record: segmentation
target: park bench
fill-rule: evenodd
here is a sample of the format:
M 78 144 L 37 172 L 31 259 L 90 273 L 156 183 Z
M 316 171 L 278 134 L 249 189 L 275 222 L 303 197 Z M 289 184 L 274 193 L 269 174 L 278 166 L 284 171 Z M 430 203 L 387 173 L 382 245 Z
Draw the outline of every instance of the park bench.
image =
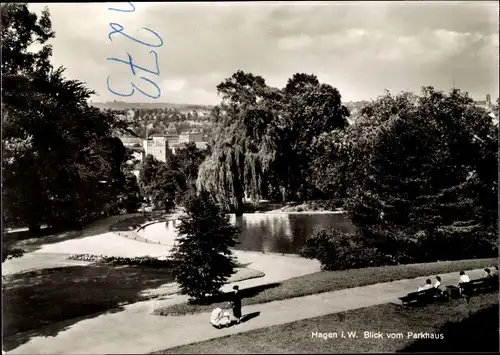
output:
M 442 293 L 439 289 L 435 288 L 431 288 L 431 289 L 409 293 L 408 295 L 398 298 L 402 301 L 403 305 L 412 303 L 413 302 L 424 304 L 432 302 L 436 296 L 440 296 L 443 294 Z
M 476 279 L 460 285 L 462 289 L 462 293 L 464 297 L 469 298 L 474 294 L 477 293 L 492 291 L 498 289 L 499 283 L 498 285 L 499 280 L 498 277 L 485 277 L 487 278 Z

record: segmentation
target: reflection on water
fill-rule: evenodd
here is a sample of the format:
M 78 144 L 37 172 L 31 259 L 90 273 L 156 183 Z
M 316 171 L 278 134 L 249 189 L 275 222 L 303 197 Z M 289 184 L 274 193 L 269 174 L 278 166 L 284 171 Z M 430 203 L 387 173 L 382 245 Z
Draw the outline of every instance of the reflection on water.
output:
M 230 215 L 230 222 L 238 227 L 241 232 L 235 249 L 255 251 L 259 251 L 295 254 L 304 244 L 306 237 L 313 232 L 315 228 L 324 228 L 333 227 L 346 232 L 354 232 L 354 227 L 345 214 L 328 213 L 308 214 L 303 213 L 297 214 L 275 213 L 252 213 L 237 217 Z M 159 223 L 147 227 L 139 233 L 146 238 L 164 244 L 172 244 L 177 234 L 175 227 L 180 221 L 168 221 L 165 223 Z
M 310 234 L 317 228 L 324 228 L 333 227 L 341 230 L 345 232 L 350 232 L 354 231 L 354 227 L 346 216 L 342 214 L 327 213 L 317 214 L 283 214 L 285 213 L 271 214 L 256 213 L 254 214 L 246 214 L 240 217 L 230 216 L 230 221 L 240 228 L 241 233 L 239 239 L 239 243 L 235 249 L 258 251 L 283 253 L 296 253 L 304 244 L 306 237 Z

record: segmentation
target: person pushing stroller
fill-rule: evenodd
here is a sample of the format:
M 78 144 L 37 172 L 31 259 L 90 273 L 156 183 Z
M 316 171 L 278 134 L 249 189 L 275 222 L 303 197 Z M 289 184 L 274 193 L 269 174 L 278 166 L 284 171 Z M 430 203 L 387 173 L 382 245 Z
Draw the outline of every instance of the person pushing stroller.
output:
M 241 322 L 242 313 L 241 315 L 241 296 L 239 292 L 239 288 L 236 284 L 233 288 L 234 292 L 232 296 L 232 300 L 231 302 L 233 314 L 237 324 Z
M 220 329 L 224 327 L 228 327 L 235 323 L 240 323 L 241 319 L 241 299 L 238 285 L 233 287 L 234 292 L 233 293 L 230 301 L 222 308 L 217 308 L 212 311 L 211 315 L 210 322 L 215 328 Z

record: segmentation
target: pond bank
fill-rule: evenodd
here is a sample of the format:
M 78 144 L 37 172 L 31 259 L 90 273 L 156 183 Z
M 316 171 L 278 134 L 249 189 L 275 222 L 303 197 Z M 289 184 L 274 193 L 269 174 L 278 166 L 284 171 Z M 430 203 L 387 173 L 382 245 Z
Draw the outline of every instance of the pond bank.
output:
M 271 252 L 281 254 L 299 254 L 300 250 L 305 244 L 307 237 L 319 228 L 334 228 L 346 233 L 353 233 L 355 228 L 343 211 L 316 211 L 312 212 L 304 211 L 291 212 L 277 211 L 245 213 L 241 216 L 229 215 L 229 222 L 240 230 L 237 240 L 237 244 L 233 249 L 266 253 Z M 176 243 L 178 220 L 168 219 L 169 220 L 156 223 L 149 223 L 136 230 L 131 239 L 146 241 L 147 239 L 151 243 L 171 247 Z

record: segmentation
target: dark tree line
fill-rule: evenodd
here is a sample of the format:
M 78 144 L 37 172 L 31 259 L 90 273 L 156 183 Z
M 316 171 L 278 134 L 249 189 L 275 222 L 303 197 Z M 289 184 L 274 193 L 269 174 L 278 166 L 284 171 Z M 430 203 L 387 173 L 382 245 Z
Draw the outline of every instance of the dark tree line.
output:
M 357 229 L 357 234 L 346 239 L 321 232 L 311 238 L 309 249 L 305 254 L 311 256 L 312 250 L 331 244 L 332 250 L 343 249 L 343 259 L 356 260 L 356 255 L 364 255 L 365 262 L 392 263 L 474 257 L 496 255 L 498 192 L 497 182 L 498 160 L 497 150 L 498 124 L 493 122 L 491 112 L 476 106 L 468 94 L 455 89 L 448 93 L 437 91 L 431 87 L 424 87 L 420 95 L 407 92 L 394 96 L 388 93 L 371 102 L 367 102 L 358 112 L 352 124 L 348 125 L 349 112 L 342 103 L 340 93 L 330 85 L 321 84 L 314 75 L 295 74 L 283 89 L 268 87 L 262 77 L 239 71 L 216 87 L 223 101 L 211 111 L 214 130 L 211 153 L 201 166 L 197 181 L 198 189 L 208 190 L 225 211 L 242 214 L 245 196 L 256 202 L 263 198 L 282 201 L 323 199 L 333 205 L 343 206 Z M 335 253 L 321 252 L 331 258 Z
M 417 262 L 466 258 L 491 257 L 497 255 L 498 191 L 498 126 L 487 111 L 476 106 L 468 95 L 455 89 L 446 94 L 425 86 L 420 95 L 405 93 L 393 97 L 388 93 L 365 107 L 356 122 L 344 131 L 322 137 L 326 154 L 319 162 L 323 172 L 322 181 L 328 181 L 326 188 L 342 197 L 350 218 L 357 228 L 357 235 L 349 237 L 350 242 L 346 244 L 334 233 L 319 233 L 311 237 L 303 255 L 312 257 L 322 255 L 324 265 L 329 268 L 345 268 L 369 265 L 374 262 L 379 264 Z M 331 250 L 328 258 L 325 250 Z
M 78 81 L 64 78 L 64 68 L 53 68 L 50 62 L 51 46 L 45 43 L 56 35 L 51 28 L 49 12 L 45 9 L 40 18 L 29 11 L 26 4 L 1 4 L 2 64 L 2 171 L 3 227 L 28 225 L 34 231 L 42 224 L 53 226 L 72 226 L 88 216 L 101 212 L 103 206 L 115 200 L 125 182 L 122 166 L 125 156 L 125 149 L 118 138 L 114 138 L 115 133 L 125 128 L 125 124 L 109 111 L 102 112 L 86 103 L 93 92 Z M 32 52 L 27 49 L 33 43 L 43 47 L 37 52 Z

